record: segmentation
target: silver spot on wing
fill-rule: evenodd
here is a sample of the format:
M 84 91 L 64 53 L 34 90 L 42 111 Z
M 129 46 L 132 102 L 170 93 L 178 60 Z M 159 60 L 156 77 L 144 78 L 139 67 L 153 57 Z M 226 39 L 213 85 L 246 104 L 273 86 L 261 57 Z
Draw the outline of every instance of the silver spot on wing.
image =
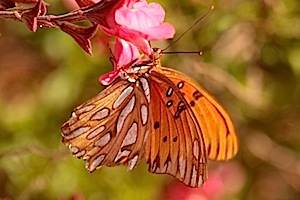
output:
M 166 97 L 171 97 L 173 92 L 173 89 L 170 85 L 166 93 Z
M 179 158 L 179 166 L 180 178 L 181 180 L 184 179 L 186 171 L 186 159 L 185 161 L 181 155 Z
M 84 157 L 82 159 L 85 161 L 89 160 L 91 157 L 90 155 L 84 155 Z
M 128 161 L 128 169 L 126 170 L 130 171 L 136 166 L 138 159 L 138 155 L 134 156 L 133 158 Z
M 117 162 L 120 158 L 128 156 L 131 152 L 132 151 L 126 150 L 122 150 L 124 151 L 119 151 L 114 161 L 115 162 Z
M 84 155 L 86 152 L 84 149 L 75 154 L 76 157 L 81 158 L 83 155 L 84 157 Z
M 168 161 L 167 168 L 167 172 L 170 172 L 171 168 L 171 161 Z
M 178 83 L 177 86 L 179 89 L 182 89 L 184 85 L 184 82 L 182 81 Z
M 157 164 L 155 160 L 154 163 L 153 162 L 151 172 L 154 172 L 156 169 Z
M 194 157 L 198 160 L 199 156 L 199 144 L 198 140 L 194 140 L 193 149 L 193 153 Z
M 87 126 L 83 127 L 80 127 L 74 130 L 69 134 L 67 135 L 63 135 L 64 139 L 69 140 L 74 138 L 85 133 L 91 129 L 91 127 Z
M 106 145 L 110 140 L 111 139 L 111 135 L 109 131 L 108 133 L 107 133 L 100 138 L 100 139 L 96 141 L 94 145 L 98 147 L 102 147 Z
M 125 137 L 122 143 L 121 148 L 125 146 L 134 144 L 136 142 L 137 136 L 137 123 L 135 122 L 133 122 L 131 126 L 127 132 Z
M 100 120 L 104 119 L 109 116 L 110 112 L 111 111 L 107 108 L 103 108 L 91 116 L 90 120 Z
M 87 112 L 91 111 L 92 109 L 96 107 L 94 104 L 89 104 L 91 105 L 86 105 L 83 107 L 75 110 L 75 114 L 80 115 Z
M 141 107 L 141 115 L 142 125 L 145 125 L 147 123 L 148 117 L 148 107 L 147 106 L 143 104 Z
M 165 163 L 165 164 L 161 170 L 161 173 L 166 173 L 168 167 L 168 163 Z
M 69 147 L 70 151 L 74 154 L 75 154 L 79 152 L 79 148 L 75 146 L 72 146 L 70 143 Z
M 148 79 L 142 78 L 140 78 L 140 82 L 142 83 L 142 87 L 143 89 L 148 102 L 149 104 L 150 102 L 150 89 L 149 84 L 147 80 Z
M 132 92 L 134 88 L 132 86 L 128 86 L 128 87 L 124 89 L 118 98 L 114 103 L 113 105 L 113 109 L 115 109 L 119 107 L 123 102 Z
M 191 181 L 190 185 L 193 187 L 196 187 L 197 173 L 195 165 L 193 165 L 192 174 Z
M 201 187 L 203 184 L 203 180 L 202 175 L 199 175 L 198 183 L 198 187 Z
M 86 168 L 89 172 L 93 172 L 101 163 L 104 159 L 105 157 L 104 153 L 103 155 L 99 155 L 96 159 L 92 161 L 90 165 L 87 163 Z
M 121 130 L 122 127 L 124 123 L 126 118 L 132 111 L 134 107 L 135 103 L 135 96 L 132 96 L 132 97 L 125 107 L 124 107 L 119 116 L 117 123 L 117 134 L 116 132 L 117 136 Z
M 89 140 L 94 138 L 99 135 L 99 134 L 105 130 L 105 126 L 103 125 L 101 126 L 90 133 L 87 137 L 88 140 L 89 138 Z

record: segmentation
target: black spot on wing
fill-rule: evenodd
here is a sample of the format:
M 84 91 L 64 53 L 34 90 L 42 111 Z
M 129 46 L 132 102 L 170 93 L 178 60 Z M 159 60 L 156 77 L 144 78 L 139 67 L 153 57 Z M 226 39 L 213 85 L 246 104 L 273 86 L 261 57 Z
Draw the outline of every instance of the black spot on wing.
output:
M 173 139 L 173 142 L 177 142 L 177 138 L 178 139 L 176 135 Z
M 191 108 L 192 107 L 195 106 L 195 101 L 192 100 L 190 103 Z
M 166 135 L 163 139 L 163 142 L 167 142 L 167 137 Z
M 160 127 L 160 123 L 157 121 L 155 121 L 154 126 L 154 128 L 155 130 L 159 128 Z
M 193 94 L 194 99 L 197 100 L 201 97 L 203 96 L 199 91 L 195 91 Z

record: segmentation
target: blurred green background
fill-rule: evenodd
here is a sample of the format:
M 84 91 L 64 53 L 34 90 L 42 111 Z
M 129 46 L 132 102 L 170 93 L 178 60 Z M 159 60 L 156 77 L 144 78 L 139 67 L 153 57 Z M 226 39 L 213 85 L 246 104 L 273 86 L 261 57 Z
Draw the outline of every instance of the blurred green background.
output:
M 159 0 L 166 11 L 166 20 L 175 26 L 178 36 L 214 5 L 216 9 L 204 19 L 178 42 L 171 47 L 170 51 L 184 51 L 203 50 L 203 56 L 191 55 L 165 55 L 162 60 L 163 65 L 178 69 L 198 81 L 219 99 L 231 115 L 236 125 L 240 140 L 240 151 L 236 158 L 228 162 L 210 162 L 210 173 L 229 163 L 230 176 L 226 177 L 220 194 L 205 199 L 264 199 L 269 200 L 300 199 L 300 40 L 300 0 L 221 0 L 217 1 L 193 0 L 179 0 L 167 1 Z M 99 75 L 112 70 L 106 45 L 109 40 L 100 33 L 92 40 L 94 57 L 90 57 L 67 35 L 58 30 L 40 29 L 35 33 L 30 32 L 25 25 L 17 22 L 0 20 L 0 185 L 0 199 L 108 199 L 128 199 L 132 200 L 149 199 L 167 199 L 166 193 L 170 192 L 176 195 L 177 190 L 173 190 L 168 187 L 175 182 L 169 175 L 155 175 L 147 172 L 147 165 L 143 161 L 133 172 L 127 172 L 125 167 L 104 167 L 91 174 L 84 169 L 84 161 L 76 159 L 61 142 L 60 127 L 69 117 L 72 110 L 77 106 L 100 92 L 103 88 L 98 82 Z M 49 0 L 49 14 L 60 14 L 68 11 L 62 1 Z M 170 41 L 155 42 L 155 46 L 165 48 Z M 191 193 L 203 192 L 205 188 L 188 190 Z

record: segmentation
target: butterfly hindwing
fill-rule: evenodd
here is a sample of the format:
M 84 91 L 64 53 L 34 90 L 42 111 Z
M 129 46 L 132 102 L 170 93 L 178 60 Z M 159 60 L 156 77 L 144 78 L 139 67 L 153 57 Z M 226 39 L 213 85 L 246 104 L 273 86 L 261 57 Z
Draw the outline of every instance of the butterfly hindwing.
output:
M 77 107 L 72 114 L 71 118 L 62 126 L 63 143 L 65 143 L 76 157 L 82 158 L 87 161 L 86 169 L 91 172 L 99 168 L 104 165 L 111 166 L 123 164 L 128 164 L 128 169 L 132 170 L 144 155 L 143 148 L 145 141 L 146 133 L 148 129 L 149 103 L 141 87 L 136 87 L 135 83 L 131 83 L 126 80 L 119 80 L 92 99 Z
M 167 173 L 177 178 L 187 185 L 194 187 L 200 187 L 207 178 L 206 164 L 207 164 L 204 142 L 199 125 L 191 113 L 185 100 L 176 86 L 164 75 L 154 71 L 151 71 L 149 78 L 151 99 L 150 108 L 151 112 L 150 127 L 150 131 L 146 146 L 145 154 L 147 162 L 149 165 L 149 171 L 153 173 Z
M 165 74 L 174 84 L 178 86 L 185 99 L 188 103 L 191 109 L 199 123 L 202 131 L 205 143 L 206 149 L 207 154 L 209 159 L 214 160 L 226 160 L 230 159 L 235 156 L 238 150 L 238 144 L 237 135 L 232 121 L 228 114 L 218 101 L 202 87 L 194 81 L 188 77 L 177 71 L 171 69 L 165 68 L 161 68 L 161 73 Z

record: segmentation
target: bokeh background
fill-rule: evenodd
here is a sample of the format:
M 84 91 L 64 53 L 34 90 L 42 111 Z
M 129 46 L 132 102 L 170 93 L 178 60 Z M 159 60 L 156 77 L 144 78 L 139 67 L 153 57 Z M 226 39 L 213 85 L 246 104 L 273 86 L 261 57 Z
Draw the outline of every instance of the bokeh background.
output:
M 185 31 L 201 16 L 209 10 L 212 4 L 216 9 L 190 31 L 178 42 L 170 47 L 169 51 L 186 51 L 203 50 L 203 56 L 177 54 L 163 56 L 163 65 L 178 69 L 195 79 L 213 93 L 230 113 L 236 125 L 240 140 L 240 150 L 236 158 L 228 162 L 209 162 L 209 180 L 202 189 L 189 189 L 168 175 L 155 175 L 147 172 L 147 165 L 143 161 L 133 172 L 127 172 L 125 167 L 104 167 L 91 174 L 84 169 L 84 161 L 76 159 L 61 142 L 60 129 L 62 123 L 68 119 L 73 108 L 94 96 L 104 88 L 98 82 L 98 76 L 112 69 L 106 44 L 110 40 L 99 32 L 92 41 L 94 57 L 90 57 L 67 35 L 58 30 L 40 29 L 35 33 L 30 32 L 25 25 L 17 22 L 0 20 L 0 183 L 0 199 L 50 199 L 67 200 L 71 199 L 106 200 L 122 199 L 126 200 L 179 199 L 199 200 L 208 199 L 228 199 L 263 200 L 300 199 L 300 18 L 300 0 L 218 0 L 213 1 L 201 0 L 176 0 L 170 1 L 156 0 L 166 9 L 166 20 L 175 26 L 177 33 L 175 38 Z M 50 14 L 61 14 L 69 10 L 68 4 L 62 1 L 48 0 Z M 170 41 L 155 42 L 155 46 L 165 48 Z

